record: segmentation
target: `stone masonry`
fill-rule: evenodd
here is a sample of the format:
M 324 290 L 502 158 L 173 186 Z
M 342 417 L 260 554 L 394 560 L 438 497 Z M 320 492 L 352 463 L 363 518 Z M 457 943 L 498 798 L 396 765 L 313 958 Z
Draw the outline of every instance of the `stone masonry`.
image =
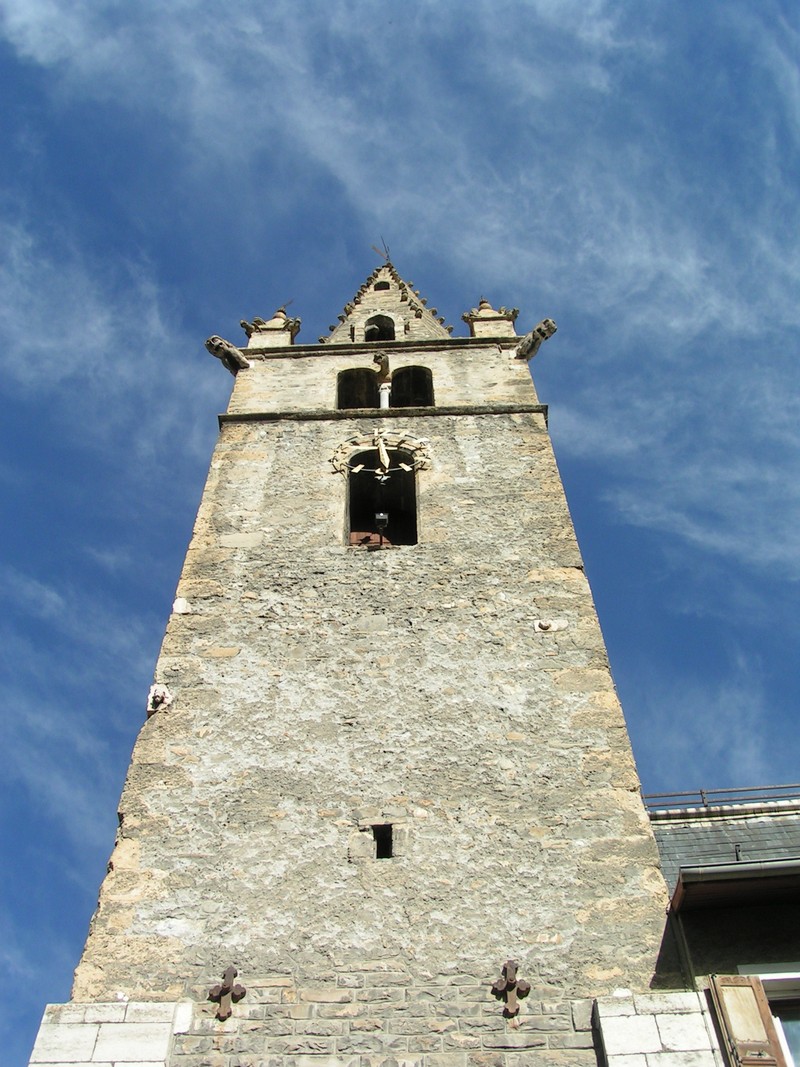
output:
M 508 313 L 503 336 L 454 339 L 388 265 L 373 273 L 329 340 L 319 344 L 248 348 L 221 431 L 154 678 L 171 698 L 143 724 L 121 801 L 119 833 L 73 990 L 73 1005 L 48 1010 L 90 1012 L 77 1026 L 103 1027 L 90 1013 L 145 1002 L 174 1008 L 167 1051 L 128 1061 L 92 1047 L 83 1059 L 33 1058 L 35 1063 L 163 1063 L 175 1067 L 295 1067 L 391 1063 L 436 1067 L 595 1064 L 592 1001 L 625 987 L 643 995 L 657 981 L 667 897 L 600 631 L 539 402 Z M 330 460 L 352 438 L 368 439 L 381 428 L 423 443 L 429 460 L 416 474 L 418 543 L 372 551 L 347 545 L 348 478 Z M 379 342 L 392 368 L 423 365 L 433 371 L 434 407 L 355 411 L 336 408 L 337 374 L 371 364 L 376 346 L 358 339 L 375 308 L 395 318 L 397 340 Z M 226 1023 L 217 1020 L 207 992 L 231 963 L 248 991 Z M 489 990 L 509 958 L 532 987 L 515 1018 Z M 378 859 L 377 828 L 391 826 L 392 856 Z
M 721 1055 L 714 1022 L 705 992 L 685 992 L 627 995 L 598 998 L 594 1010 L 594 1020 L 602 1046 L 606 1067 L 721 1067 L 725 1061 Z

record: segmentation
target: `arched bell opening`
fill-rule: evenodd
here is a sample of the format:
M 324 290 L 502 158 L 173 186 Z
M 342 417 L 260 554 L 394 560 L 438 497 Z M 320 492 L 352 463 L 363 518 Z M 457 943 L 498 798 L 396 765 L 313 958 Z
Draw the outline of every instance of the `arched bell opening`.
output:
M 370 342 L 395 340 L 395 325 L 393 319 L 385 315 L 374 315 L 368 319 L 365 325 L 365 341 Z
M 349 462 L 348 487 L 348 545 L 374 548 L 399 545 L 412 545 L 417 543 L 417 505 L 416 478 L 412 456 L 403 450 L 388 449 L 389 468 L 383 466 L 377 448 L 356 453 Z
M 337 377 L 337 409 L 379 408 L 379 391 L 378 378 L 376 372 L 369 368 L 352 368 L 340 372 Z
M 434 400 L 432 373 L 429 368 L 421 366 L 407 366 L 395 370 L 392 377 L 391 407 L 419 407 L 434 406 Z

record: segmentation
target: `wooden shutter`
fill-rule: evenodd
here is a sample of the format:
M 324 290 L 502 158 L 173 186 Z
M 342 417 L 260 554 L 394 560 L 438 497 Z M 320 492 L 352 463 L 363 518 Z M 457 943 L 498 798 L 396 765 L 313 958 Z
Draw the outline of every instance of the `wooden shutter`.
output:
M 788 1067 L 785 1059 L 763 987 L 759 978 L 748 976 L 724 976 L 712 975 L 710 979 L 710 988 L 728 1064 L 734 1067 Z

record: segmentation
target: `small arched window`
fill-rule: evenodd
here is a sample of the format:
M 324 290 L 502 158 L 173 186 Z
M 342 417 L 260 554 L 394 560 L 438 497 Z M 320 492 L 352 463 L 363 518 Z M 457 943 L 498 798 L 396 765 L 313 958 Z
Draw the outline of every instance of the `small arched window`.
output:
M 390 282 L 382 280 L 375 283 L 374 287 L 373 287 L 375 291 L 385 291 L 390 289 Z
M 379 396 L 378 379 L 375 371 L 369 368 L 351 368 L 339 373 L 337 379 L 337 409 L 379 408 Z
M 420 366 L 409 366 L 397 369 L 392 376 L 391 401 L 392 407 L 425 407 L 434 405 L 432 374 L 429 368 Z
M 375 315 L 368 319 L 365 325 L 365 341 L 369 342 L 395 340 L 395 327 L 393 319 L 385 315 Z
M 348 489 L 348 543 L 352 546 L 375 547 L 401 545 L 417 544 L 417 515 L 416 478 L 411 455 L 399 449 L 388 449 L 389 462 L 388 473 L 384 473 L 377 449 L 368 449 L 353 456 L 349 462 Z

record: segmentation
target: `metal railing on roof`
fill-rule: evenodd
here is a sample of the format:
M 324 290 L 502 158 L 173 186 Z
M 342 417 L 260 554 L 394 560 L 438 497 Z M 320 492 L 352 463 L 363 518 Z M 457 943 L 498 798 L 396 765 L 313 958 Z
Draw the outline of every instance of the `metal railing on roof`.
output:
M 648 811 L 718 806 L 723 805 L 741 805 L 793 800 L 800 800 L 800 783 L 743 788 L 707 790 L 703 789 L 686 792 L 660 793 L 644 794 L 643 799 Z

